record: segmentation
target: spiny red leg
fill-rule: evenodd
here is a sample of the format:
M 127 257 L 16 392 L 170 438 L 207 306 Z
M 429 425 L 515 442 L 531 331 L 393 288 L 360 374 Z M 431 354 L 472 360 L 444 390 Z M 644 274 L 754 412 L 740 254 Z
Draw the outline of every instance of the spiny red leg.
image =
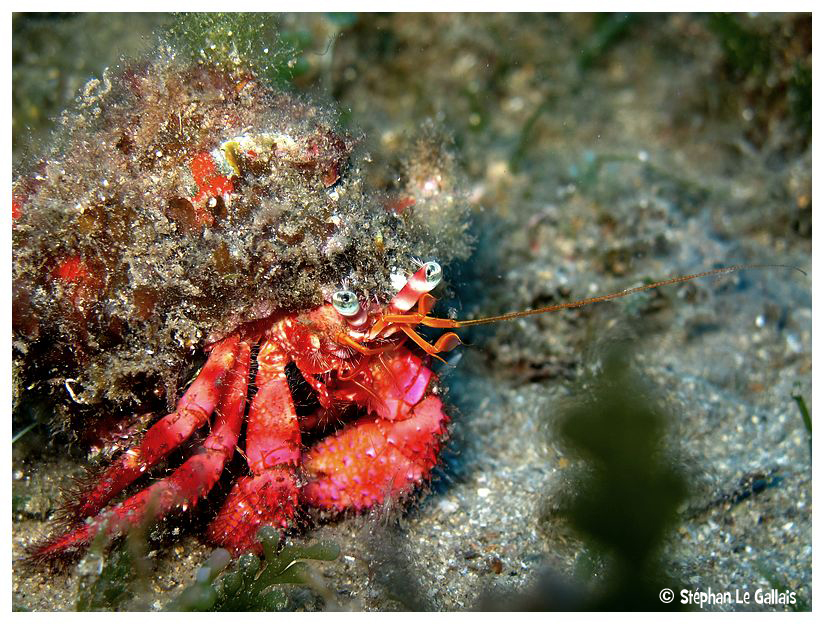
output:
M 139 447 L 126 451 L 115 464 L 109 467 L 91 491 L 82 495 L 82 501 L 67 504 L 67 512 L 70 517 L 80 519 L 95 515 L 115 496 L 138 478 L 147 470 L 155 465 L 191 436 L 194 431 L 206 423 L 224 393 L 226 376 L 235 363 L 238 350 L 238 336 L 231 336 L 215 346 L 202 370 L 178 403 L 176 411 L 162 418 L 149 429 Z
M 438 397 L 427 393 L 431 371 L 415 356 L 404 348 L 372 364 L 373 382 L 372 390 L 382 397 L 385 404 L 394 406 L 387 414 L 395 420 L 372 416 L 365 417 L 313 446 L 304 456 L 303 466 L 311 480 L 302 488 L 302 496 L 307 503 L 320 508 L 341 511 L 348 509 L 362 510 L 409 492 L 428 478 L 436 463 L 449 420 Z M 386 371 L 402 371 L 397 376 Z
M 286 377 L 285 369 L 288 359 L 278 344 L 269 338 L 262 344 L 258 358 L 258 371 L 256 377 L 257 392 L 250 407 L 247 429 L 246 456 L 252 475 L 238 480 L 233 487 L 223 507 L 209 527 L 208 534 L 210 541 L 223 546 L 236 554 L 252 551 L 260 552 L 261 546 L 257 539 L 258 529 L 266 524 L 286 529 L 292 525 L 298 502 L 298 490 L 294 472 L 300 457 L 301 438 L 296 412 Z
M 245 410 L 250 359 L 250 345 L 241 342 L 238 346 L 237 362 L 231 370 L 227 389 L 221 399 L 213 429 L 197 453 L 186 461 L 168 477 L 159 481 L 116 506 L 110 511 L 99 514 L 92 522 L 85 524 L 34 549 L 30 558 L 37 560 L 46 560 L 75 553 L 88 546 L 99 530 L 103 530 L 111 537 L 122 535 L 135 526 L 164 516 L 177 506 L 184 510 L 195 505 L 199 499 L 207 495 L 219 478 L 227 461 L 234 453 Z
M 302 373 L 303 378 L 314 390 L 318 401 L 323 408 L 329 408 L 332 404 L 329 392 L 325 383 L 319 380 L 313 374 Z

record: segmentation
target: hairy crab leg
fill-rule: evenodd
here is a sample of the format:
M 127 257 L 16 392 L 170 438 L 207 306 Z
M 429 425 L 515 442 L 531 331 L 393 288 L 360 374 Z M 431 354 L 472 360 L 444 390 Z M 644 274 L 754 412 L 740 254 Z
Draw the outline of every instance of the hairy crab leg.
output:
M 436 464 L 449 419 L 440 400 L 429 388 L 433 373 L 420 359 L 404 347 L 372 361 L 372 392 L 367 394 L 361 389 L 342 387 L 340 391 L 359 403 L 368 405 L 372 413 L 317 443 L 304 455 L 303 465 L 310 479 L 300 492 L 307 503 L 319 508 L 337 511 L 349 509 L 362 510 L 410 492 L 427 478 Z M 373 403 L 373 393 L 381 397 L 380 405 Z
M 327 408 L 331 407 L 331 399 L 329 391 L 325 383 L 316 378 L 314 375 L 301 371 L 301 375 L 306 382 L 315 392 L 317 400 L 323 408 Z
M 236 554 L 252 551 L 260 552 L 261 546 L 257 539 L 257 530 L 266 524 L 286 529 L 292 525 L 298 504 L 298 488 L 295 475 L 301 452 L 301 435 L 296 412 L 285 372 L 288 356 L 272 337 L 262 343 L 258 357 L 258 370 L 255 382 L 258 388 L 249 411 L 246 438 L 246 457 L 252 476 L 243 477 L 236 482 L 222 508 L 207 530 L 209 540 L 226 548 Z
M 228 387 L 221 399 L 213 429 L 202 445 L 200 451 L 187 460 L 168 477 L 159 481 L 116 506 L 110 511 L 99 514 L 92 522 L 86 523 L 34 549 L 29 556 L 34 560 L 47 560 L 76 553 L 87 547 L 99 531 L 105 531 L 110 538 L 124 534 L 131 528 L 166 515 L 176 507 L 186 510 L 207 495 L 219 478 L 227 461 L 233 455 L 242 423 L 246 402 L 250 357 L 250 346 L 244 342 L 239 344 L 236 362 L 231 370 Z
M 238 336 L 232 336 L 217 344 L 212 351 L 205 365 L 178 403 L 176 411 L 162 418 L 149 429 L 139 446 L 125 452 L 120 459 L 109 467 L 90 492 L 81 492 L 79 502 L 66 504 L 66 515 L 76 520 L 95 515 L 115 496 L 170 453 L 207 422 L 224 393 L 226 377 L 235 365 L 238 349 Z

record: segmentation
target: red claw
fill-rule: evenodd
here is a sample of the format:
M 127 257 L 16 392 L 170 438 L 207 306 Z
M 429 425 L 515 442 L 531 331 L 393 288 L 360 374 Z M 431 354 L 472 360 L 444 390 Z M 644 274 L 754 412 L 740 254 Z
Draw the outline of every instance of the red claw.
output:
M 416 356 L 403 347 L 396 351 L 374 359 L 371 367 L 373 400 L 384 402 L 384 409 L 374 409 L 381 417 L 366 416 L 313 446 L 304 456 L 303 466 L 311 480 L 301 489 L 304 500 L 312 506 L 339 511 L 347 509 L 363 510 L 386 500 L 407 494 L 427 479 L 437 462 L 437 458 L 447 432 L 448 417 L 439 398 L 427 391 L 433 374 Z

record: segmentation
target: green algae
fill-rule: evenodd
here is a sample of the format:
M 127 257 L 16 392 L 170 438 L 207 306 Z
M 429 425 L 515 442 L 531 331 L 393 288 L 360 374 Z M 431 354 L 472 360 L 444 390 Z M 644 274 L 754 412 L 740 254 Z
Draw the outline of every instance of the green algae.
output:
M 560 432 L 564 444 L 585 462 L 586 467 L 570 485 L 567 502 L 562 505 L 561 513 L 586 544 L 584 557 L 576 567 L 579 577 L 597 588 L 586 595 L 582 608 L 600 610 L 657 610 L 669 608 L 658 599 L 660 588 L 677 586 L 662 566 L 661 551 L 677 520 L 679 507 L 687 499 L 687 479 L 665 453 L 668 416 L 657 404 L 656 398 L 635 376 L 627 364 L 629 349 L 614 347 L 604 355 L 602 370 L 587 382 L 589 399 L 568 410 L 561 419 Z
M 174 23 L 161 35 L 180 53 L 194 61 L 230 69 L 242 65 L 249 68 L 261 79 L 276 87 L 287 88 L 307 76 L 324 69 L 324 60 L 339 34 L 355 25 L 358 19 L 355 13 L 330 13 L 318 15 L 314 25 L 322 34 L 315 32 L 306 23 L 295 23 L 287 17 L 265 13 L 218 13 L 178 13 Z
M 234 565 L 228 568 L 230 557 L 228 552 L 222 549 L 215 550 L 205 564 L 197 571 L 195 582 L 186 588 L 177 599 L 170 604 L 167 611 L 280 611 L 287 610 L 291 603 L 286 586 L 311 584 L 312 572 L 308 561 L 334 561 L 340 554 L 340 547 L 332 542 L 324 541 L 308 544 L 286 544 L 278 551 L 280 544 L 280 533 L 271 526 L 261 527 L 258 535 L 263 547 L 263 558 L 250 553 L 241 556 Z
M 282 86 L 289 83 L 293 77 L 305 71 L 305 63 L 301 58 L 301 51 L 309 44 L 308 33 L 301 31 L 282 34 L 280 26 L 280 21 L 275 15 L 256 13 L 184 13 L 177 15 L 176 23 L 166 31 L 165 36 L 176 50 L 195 61 L 227 69 L 243 65 L 248 67 L 258 75 L 269 79 L 271 83 Z

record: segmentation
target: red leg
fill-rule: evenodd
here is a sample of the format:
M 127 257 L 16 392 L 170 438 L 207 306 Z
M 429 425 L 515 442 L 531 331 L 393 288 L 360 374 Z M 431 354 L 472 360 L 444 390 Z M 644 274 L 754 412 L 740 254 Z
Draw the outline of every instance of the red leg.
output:
M 298 489 L 295 477 L 296 466 L 300 458 L 301 440 L 297 417 L 285 373 L 287 357 L 276 342 L 270 339 L 262 344 L 258 358 L 258 371 L 256 376 L 257 392 L 250 408 L 247 429 L 246 456 L 252 476 L 243 477 L 236 482 L 223 507 L 208 529 L 208 539 L 238 554 L 251 551 L 260 552 L 261 546 L 257 539 L 258 529 L 266 524 L 286 529 L 292 525 L 298 502 Z
M 155 465 L 191 436 L 193 432 L 207 422 L 224 392 L 227 374 L 233 369 L 238 349 L 238 336 L 231 336 L 215 346 L 202 370 L 178 403 L 176 411 L 162 418 L 149 429 L 139 447 L 126 451 L 119 460 L 108 468 L 91 491 L 81 493 L 77 503 L 69 502 L 66 507 L 67 515 L 75 519 L 83 519 L 95 515 L 115 496 L 138 478 L 147 470 Z
M 445 435 L 448 418 L 438 397 L 427 392 L 432 373 L 418 358 L 405 348 L 376 359 L 372 365 L 373 386 L 364 395 L 371 404 L 373 393 L 381 397 L 383 417 L 367 416 L 313 446 L 304 456 L 303 465 L 311 480 L 302 488 L 302 496 L 310 504 L 320 508 L 342 511 L 346 509 L 362 510 L 409 492 L 428 478 L 437 462 L 437 457 Z
M 312 387 L 315 392 L 318 401 L 322 407 L 326 409 L 330 408 L 332 404 L 329 392 L 325 383 L 317 379 L 314 375 L 306 373 L 301 373 L 304 379 L 310 387 Z
M 85 524 L 38 547 L 31 554 L 32 559 L 47 559 L 78 552 L 87 546 L 98 532 L 103 529 L 111 537 L 122 535 L 135 526 L 164 516 L 176 507 L 186 510 L 207 495 L 219 478 L 228 459 L 233 455 L 243 418 L 246 401 L 250 355 L 250 346 L 246 343 L 239 343 L 237 361 L 228 380 L 228 388 L 221 399 L 213 429 L 202 445 L 199 452 L 187 460 L 170 476 L 157 482 L 116 506 L 110 511 L 99 514 L 91 523 Z

